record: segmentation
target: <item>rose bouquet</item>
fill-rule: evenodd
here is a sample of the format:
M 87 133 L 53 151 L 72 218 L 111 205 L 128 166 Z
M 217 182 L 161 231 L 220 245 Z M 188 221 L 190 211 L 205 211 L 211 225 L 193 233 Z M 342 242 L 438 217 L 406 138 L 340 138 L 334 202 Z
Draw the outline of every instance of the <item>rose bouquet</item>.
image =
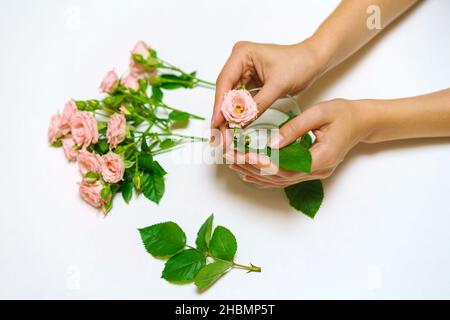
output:
M 267 142 L 272 139 L 276 140 L 279 133 L 278 129 L 274 130 L 264 131 L 266 135 L 263 139 L 265 143 L 258 143 L 256 147 L 250 145 L 251 139 L 243 128 L 250 124 L 258 117 L 258 110 L 257 105 L 250 92 L 243 87 L 224 93 L 221 105 L 221 111 L 227 123 L 229 128 L 233 130 L 233 147 L 235 151 L 242 153 L 254 153 L 266 156 L 280 168 L 292 171 L 304 172 L 310 175 L 312 160 L 311 155 L 309 150 L 313 143 L 312 139 L 309 132 L 289 145 L 279 149 L 273 149 L 268 146 Z M 320 180 L 312 180 L 295 184 L 285 188 L 285 193 L 291 206 L 313 219 L 320 207 L 324 197 L 322 184 Z M 286 122 L 282 123 L 279 127 L 283 126 L 287 121 L 292 120 L 292 115 Z M 278 172 L 264 172 L 267 174 L 275 174 Z
M 82 198 L 94 207 L 102 209 L 105 214 L 112 208 L 113 198 L 119 191 L 127 203 L 131 200 L 133 193 L 142 194 L 150 200 L 158 204 L 163 196 L 165 188 L 164 178 L 166 171 L 153 157 L 160 153 L 166 152 L 186 142 L 203 141 L 205 138 L 173 133 L 174 124 L 192 119 L 204 119 L 199 116 L 171 107 L 164 103 L 164 90 L 200 87 L 214 88 L 214 84 L 200 79 L 196 76 L 196 72 L 188 73 L 159 58 L 156 51 L 140 40 L 131 52 L 129 71 L 120 78 L 114 70 L 108 72 L 100 85 L 100 91 L 105 95 L 102 99 L 74 100 L 67 102 L 62 113 L 52 116 L 48 131 L 48 140 L 53 147 L 62 147 L 68 160 L 78 163 L 81 176 L 79 191 Z

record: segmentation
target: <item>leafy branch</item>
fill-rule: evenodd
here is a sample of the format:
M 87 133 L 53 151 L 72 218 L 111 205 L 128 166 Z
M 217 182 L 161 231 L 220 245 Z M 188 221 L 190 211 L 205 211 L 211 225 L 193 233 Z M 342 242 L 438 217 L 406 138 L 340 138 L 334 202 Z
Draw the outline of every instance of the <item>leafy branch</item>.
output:
M 194 247 L 187 244 L 186 236 L 183 230 L 174 222 L 166 222 L 150 226 L 139 230 L 144 245 L 148 253 L 155 257 L 167 258 L 161 277 L 172 283 L 181 283 L 194 282 L 198 289 L 203 290 L 209 287 L 221 277 L 232 269 L 242 269 L 248 272 L 261 272 L 261 268 L 252 264 L 248 265 L 243 265 L 235 262 L 234 259 L 237 249 L 237 242 L 235 237 L 231 231 L 222 226 L 218 226 L 213 230 L 213 214 L 203 223 L 198 232 Z

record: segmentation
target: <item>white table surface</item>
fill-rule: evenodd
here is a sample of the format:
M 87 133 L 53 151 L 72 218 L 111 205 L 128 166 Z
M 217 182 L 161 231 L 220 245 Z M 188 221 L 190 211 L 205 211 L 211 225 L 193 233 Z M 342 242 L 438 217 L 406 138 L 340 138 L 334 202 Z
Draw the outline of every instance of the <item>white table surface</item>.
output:
M 49 117 L 69 99 L 99 97 L 96 89 L 105 72 L 114 66 L 120 72 L 125 71 L 129 51 L 137 39 L 147 40 L 165 59 L 189 70 L 197 69 L 201 77 L 214 81 L 234 42 L 241 40 L 263 42 L 292 43 L 308 37 L 339 1 L 207 1 L 36 1 L 10 1 L 0 2 L 1 179 L 0 186 L 0 298 L 141 298 L 148 299 L 281 298 L 450 298 L 450 148 L 449 139 L 421 140 L 357 146 L 333 176 L 324 183 L 326 199 L 315 220 L 308 219 L 290 208 L 281 190 L 256 190 L 245 185 L 226 167 L 200 163 L 202 146 L 191 146 L 159 158 L 168 171 L 166 193 L 159 207 L 141 198 L 127 206 L 119 196 L 110 215 L 105 219 L 79 198 L 76 183 L 79 179 L 76 166 L 67 164 L 62 151 L 48 147 L 46 134 Z M 450 87 L 450 43 L 448 39 L 450 0 L 430 0 L 420 5 L 354 57 L 321 80 L 301 98 L 304 106 L 329 98 L 390 98 L 416 95 Z M 229 227 L 236 235 L 239 245 L 237 260 L 244 263 L 251 262 L 264 268 L 260 275 L 233 271 L 201 296 L 193 285 L 174 286 L 159 278 L 164 262 L 150 257 L 143 248 L 136 228 L 171 219 L 183 226 L 192 244 L 199 226 L 212 211 L 217 223 Z M 168 102 L 209 118 L 214 100 L 210 90 L 168 92 Z M 207 133 L 208 121 L 192 123 L 189 132 Z M 192 154 L 195 161 L 179 161 Z

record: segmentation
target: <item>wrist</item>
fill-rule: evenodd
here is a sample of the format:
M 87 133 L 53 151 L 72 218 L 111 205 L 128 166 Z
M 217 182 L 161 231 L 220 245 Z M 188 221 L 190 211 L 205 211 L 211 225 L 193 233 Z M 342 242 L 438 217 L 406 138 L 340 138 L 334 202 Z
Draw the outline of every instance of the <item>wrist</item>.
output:
M 329 70 L 334 67 L 334 59 L 336 48 L 332 39 L 327 39 L 317 34 L 315 34 L 308 38 L 303 42 L 309 49 L 315 57 L 318 64 L 320 65 L 321 75 L 325 74 Z
M 382 104 L 380 100 L 374 100 L 366 99 L 364 100 L 358 100 L 354 101 L 354 108 L 356 109 L 355 113 L 359 115 L 357 121 L 360 123 L 361 127 L 360 141 L 366 143 L 374 143 L 384 141 L 380 134 L 381 129 L 383 125 L 383 115 Z
M 330 69 L 330 64 L 332 60 L 333 53 L 331 48 L 323 44 L 321 40 L 313 36 L 313 37 L 308 38 L 301 42 L 293 45 L 297 53 L 296 56 L 301 58 L 304 63 L 305 53 L 308 55 L 309 59 L 314 70 L 315 74 L 314 80 L 318 79 Z

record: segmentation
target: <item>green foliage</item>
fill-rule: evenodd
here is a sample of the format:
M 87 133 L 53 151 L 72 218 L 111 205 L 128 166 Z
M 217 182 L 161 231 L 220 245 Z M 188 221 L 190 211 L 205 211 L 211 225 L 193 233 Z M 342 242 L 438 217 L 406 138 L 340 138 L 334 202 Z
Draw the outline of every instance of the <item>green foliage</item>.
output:
M 323 201 L 324 195 L 323 188 L 322 184 L 320 180 L 312 180 L 299 183 L 285 188 L 285 193 L 288 199 L 291 206 L 298 210 L 302 212 L 309 217 L 314 218 L 320 207 Z
M 233 263 L 226 261 L 216 261 L 204 267 L 199 271 L 195 277 L 195 284 L 199 289 L 203 290 L 209 287 L 227 272 L 231 269 Z
M 143 189 L 142 190 L 145 197 L 158 205 L 165 192 L 165 182 L 163 176 L 155 173 L 144 173 L 142 181 L 143 185 Z
M 197 249 L 202 252 L 207 252 L 209 247 L 209 242 L 210 244 L 212 230 L 214 215 L 212 215 L 208 217 L 208 218 L 204 223 L 199 230 L 197 234 L 196 245 Z
M 150 226 L 139 230 L 142 240 L 147 251 L 152 255 L 156 257 L 168 257 L 161 277 L 172 283 L 187 282 L 194 282 L 197 287 L 201 290 L 208 288 L 224 274 L 233 268 L 245 269 L 249 272 L 261 272 L 261 268 L 257 267 L 253 265 L 247 266 L 235 263 L 233 260 L 237 249 L 237 245 L 235 237 L 228 229 L 220 226 L 216 227 L 211 238 L 211 234 L 213 227 L 213 214 L 203 223 L 197 234 L 196 244 L 197 248 L 186 245 L 186 236 L 179 226 L 173 222 L 166 222 Z
M 183 122 L 189 120 L 190 116 L 190 114 L 186 112 L 175 110 L 169 114 L 169 119 L 175 121 Z
M 312 160 L 311 155 L 308 149 L 303 145 L 298 142 L 294 142 L 287 146 L 280 149 L 279 152 L 278 165 L 282 168 L 287 170 L 304 172 L 309 173 L 311 172 L 311 164 Z
M 174 222 L 166 222 L 147 227 L 139 230 L 143 242 L 147 252 L 156 257 L 162 257 L 174 255 L 184 248 L 186 244 L 186 236 L 182 229 Z
M 165 267 L 162 273 L 162 277 L 170 282 L 188 281 L 192 281 L 200 270 L 206 265 L 206 256 L 200 252 L 194 249 L 189 249 L 181 252 L 172 257 L 166 262 Z
M 226 228 L 218 225 L 215 229 L 209 244 L 209 249 L 212 256 L 218 259 L 226 260 L 228 261 L 232 261 L 237 250 L 237 242 L 235 236 L 231 232 L 231 231 Z

